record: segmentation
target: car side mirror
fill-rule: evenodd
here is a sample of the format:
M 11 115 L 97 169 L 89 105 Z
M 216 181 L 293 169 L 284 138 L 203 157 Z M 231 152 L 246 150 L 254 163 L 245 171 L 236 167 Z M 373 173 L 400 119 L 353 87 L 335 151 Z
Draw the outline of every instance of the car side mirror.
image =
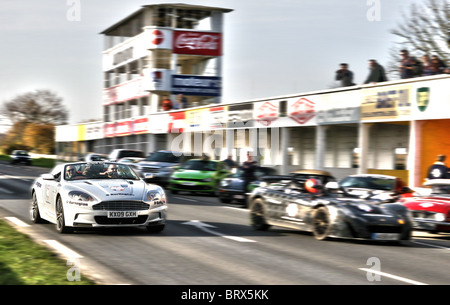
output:
M 339 184 L 337 183 L 339 182 L 332 181 L 327 183 L 326 182 L 325 189 L 328 191 L 338 191 L 340 188 Z
M 52 174 L 46 173 L 48 174 L 42 174 L 41 177 L 42 179 L 47 180 L 55 180 L 55 178 Z

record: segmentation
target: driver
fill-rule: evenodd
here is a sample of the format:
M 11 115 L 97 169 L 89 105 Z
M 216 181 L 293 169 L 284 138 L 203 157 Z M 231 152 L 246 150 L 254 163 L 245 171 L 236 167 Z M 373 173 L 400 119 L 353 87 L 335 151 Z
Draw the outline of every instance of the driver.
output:
M 108 178 L 118 178 L 119 176 L 118 170 L 118 166 L 115 164 L 110 164 L 108 167 L 107 172 L 106 170 L 103 174 L 108 176 Z
M 69 165 L 70 166 L 67 166 L 65 175 L 65 179 L 67 180 L 71 180 L 75 175 L 75 168 L 74 170 L 73 166 Z

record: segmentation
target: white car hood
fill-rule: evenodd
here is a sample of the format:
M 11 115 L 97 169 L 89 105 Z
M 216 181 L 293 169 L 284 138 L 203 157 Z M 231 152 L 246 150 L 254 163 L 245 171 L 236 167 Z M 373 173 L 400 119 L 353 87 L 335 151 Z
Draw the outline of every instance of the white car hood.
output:
M 74 188 L 78 190 L 87 192 L 95 197 L 101 201 L 122 200 L 143 200 L 146 188 L 146 184 L 142 181 L 138 180 L 114 179 L 105 179 L 95 180 L 86 180 L 74 181 L 69 184 Z

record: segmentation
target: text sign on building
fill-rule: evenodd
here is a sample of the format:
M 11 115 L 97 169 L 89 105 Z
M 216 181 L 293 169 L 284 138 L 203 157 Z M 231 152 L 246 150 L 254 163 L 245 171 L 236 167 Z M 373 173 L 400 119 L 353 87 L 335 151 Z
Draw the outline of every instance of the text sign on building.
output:
M 173 31 L 173 53 L 178 54 L 204 55 L 211 56 L 222 56 L 222 33 L 207 32 L 187 31 Z
M 172 94 L 179 94 L 201 96 L 221 96 L 221 77 L 202 76 L 192 75 L 172 75 Z

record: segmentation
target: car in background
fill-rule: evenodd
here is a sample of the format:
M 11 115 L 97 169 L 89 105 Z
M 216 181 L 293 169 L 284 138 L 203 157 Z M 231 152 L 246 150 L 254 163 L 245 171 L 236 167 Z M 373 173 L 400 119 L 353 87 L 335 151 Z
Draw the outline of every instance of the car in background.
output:
M 439 232 L 450 232 L 450 179 L 431 179 L 424 183 L 423 189 L 417 191 L 412 197 L 403 198 L 398 202 L 401 203 L 411 211 L 414 220 L 413 225 L 414 229 L 430 231 L 434 233 Z
M 119 160 L 123 158 L 131 158 L 129 157 L 136 158 L 145 158 L 144 152 L 140 150 L 126 149 L 114 149 L 109 155 L 108 157 L 109 161 L 117 162 Z
M 108 159 L 108 155 L 95 153 L 88 153 L 83 159 L 79 161 L 89 162 L 98 161 L 107 161 Z
M 32 161 L 32 159 L 28 152 L 24 150 L 14 150 L 11 155 L 11 159 L 10 163 L 13 164 L 22 163 L 27 165 L 31 165 Z
M 254 188 L 259 186 L 260 183 L 263 176 L 269 176 L 276 175 L 277 173 L 276 169 L 269 167 L 263 167 L 259 166 L 255 168 L 255 173 L 256 180 L 249 184 L 248 190 L 244 190 L 244 186 L 243 171 L 242 167 L 238 167 L 235 173 L 228 176 L 221 180 L 219 187 L 217 189 L 217 193 L 219 200 L 223 203 L 229 203 L 233 201 L 246 205 L 246 193 L 251 192 Z
M 199 159 L 192 159 L 185 162 L 172 174 L 168 187 L 174 195 L 180 191 L 207 193 L 214 194 L 221 180 L 231 173 L 223 161 Z
M 41 175 L 33 184 L 31 193 L 32 199 L 30 210 L 30 218 L 35 224 L 47 221 L 56 224 L 56 229 L 61 233 L 69 233 L 78 228 L 123 227 L 143 227 L 152 232 L 159 232 L 164 229 L 166 221 L 166 196 L 164 191 L 160 186 L 144 183 L 129 165 L 110 162 L 77 162 L 75 163 L 59 164 L 49 173 Z
M 144 159 L 132 165 L 134 168 L 144 180 L 149 183 L 155 183 L 161 185 L 168 185 L 171 176 L 176 169 L 180 164 L 182 160 L 182 153 L 164 150 L 160 150 L 153 153 L 148 156 Z
M 407 187 L 403 180 L 394 176 L 375 174 L 359 174 L 348 176 L 340 181 L 339 184 L 347 193 L 364 198 L 370 196 L 377 196 L 385 201 L 389 201 L 393 202 L 399 199 L 400 196 L 412 193 L 412 190 Z
M 408 209 L 402 205 L 393 203 L 377 204 L 370 200 L 358 198 L 348 194 L 341 188 L 337 182 L 330 181 L 325 186 L 319 181 L 329 179 L 328 177 L 307 178 L 300 175 L 291 175 L 290 178 L 283 176 L 267 185 L 256 188 L 249 197 L 250 223 L 255 230 L 266 230 L 273 226 L 278 226 L 312 232 L 314 237 L 319 240 L 323 240 L 329 237 L 376 240 L 381 241 L 398 241 L 410 239 L 412 228 L 412 221 Z

